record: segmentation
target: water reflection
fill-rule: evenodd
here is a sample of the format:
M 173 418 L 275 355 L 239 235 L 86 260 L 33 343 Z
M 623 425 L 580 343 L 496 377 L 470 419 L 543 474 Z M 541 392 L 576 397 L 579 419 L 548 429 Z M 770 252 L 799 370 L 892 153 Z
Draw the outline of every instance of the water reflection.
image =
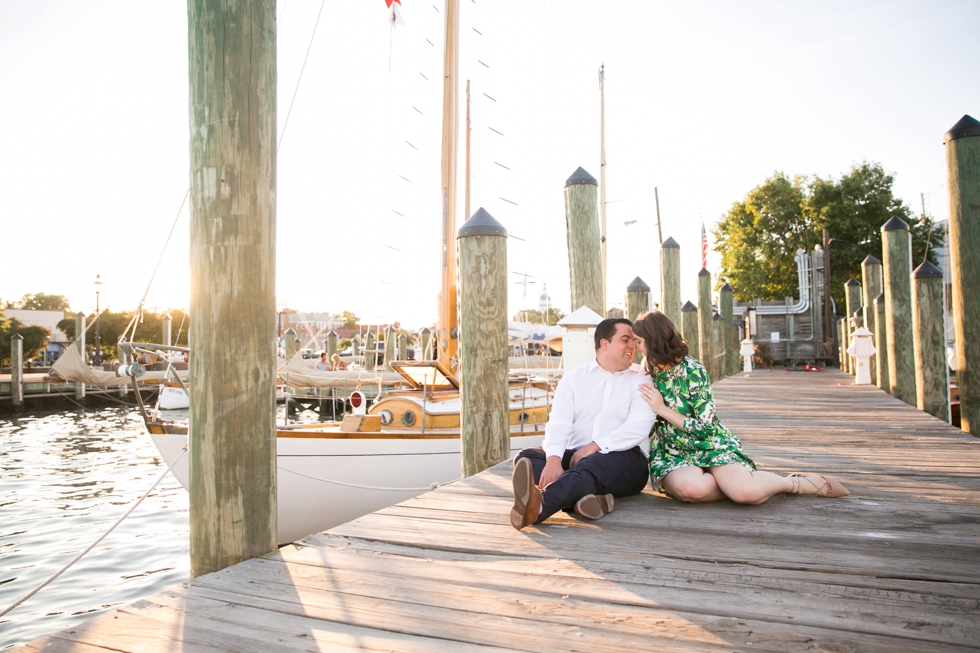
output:
M 121 516 L 165 469 L 136 411 L 127 407 L 31 415 L 15 419 L 0 419 L 0 608 L 6 607 L 68 562 Z M 0 621 L 0 650 L 41 637 L 90 617 L 93 613 L 135 600 L 188 578 L 187 495 L 172 476 L 165 479 L 145 502 L 93 551 L 57 580 Z

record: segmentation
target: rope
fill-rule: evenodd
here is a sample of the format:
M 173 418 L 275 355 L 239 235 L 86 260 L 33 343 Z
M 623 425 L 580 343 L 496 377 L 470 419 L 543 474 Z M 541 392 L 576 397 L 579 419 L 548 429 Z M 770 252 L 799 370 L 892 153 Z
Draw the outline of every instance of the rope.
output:
M 276 150 L 278 150 L 281 145 L 296 97 L 298 90 L 313 42 L 325 1 L 326 0 L 322 0 L 321 4 L 308 47 L 293 96 L 291 101 L 283 127 L 283 131 L 280 135 Z
M 433 490 L 446 484 L 459 480 L 459 478 L 443 483 L 435 482 L 426 487 L 403 488 L 372 486 L 342 482 L 323 478 L 310 475 L 283 467 L 279 464 L 278 469 L 285 471 L 314 480 L 336 485 L 361 489 L 385 491 L 424 491 Z
M 107 530 L 92 544 L 76 556 L 62 568 L 21 598 L 5 609 L 0 614 L 1 618 L 26 601 L 66 571 L 79 560 L 93 549 L 135 510 L 149 494 L 163 479 L 166 475 L 181 458 L 187 450 L 186 446 L 174 461 L 142 496 Z

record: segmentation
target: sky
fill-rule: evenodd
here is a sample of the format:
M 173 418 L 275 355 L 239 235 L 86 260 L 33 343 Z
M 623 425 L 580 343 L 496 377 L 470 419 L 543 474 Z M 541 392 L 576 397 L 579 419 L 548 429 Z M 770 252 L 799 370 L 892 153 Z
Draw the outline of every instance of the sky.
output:
M 943 135 L 964 113 L 980 117 L 979 1 L 913 2 L 650 2 L 555 0 L 460 0 L 460 148 L 464 142 L 465 80 L 471 80 L 472 213 L 482 206 L 508 229 L 509 315 L 536 304 L 544 283 L 557 307 L 570 313 L 563 183 L 580 166 L 600 178 L 600 100 L 597 69 L 605 65 L 605 128 L 609 306 L 623 305 L 626 286 L 638 275 L 659 295 L 659 255 L 653 188 L 659 189 L 661 230 L 681 244 L 682 300 L 695 299 L 702 219 L 709 231 L 731 206 L 774 172 L 836 178 L 863 161 L 878 162 L 895 177 L 895 192 L 913 209 L 944 220 L 948 213 Z M 132 310 L 144 295 L 149 309 L 189 305 L 189 212 L 181 205 L 189 184 L 187 4 L 159 3 L 0 0 L 0 117 L 4 134 L 0 170 L 0 301 L 15 301 L 27 293 L 64 294 L 74 310 L 94 311 L 98 274 L 101 308 Z M 277 302 L 301 311 L 352 312 L 369 322 L 399 321 L 408 328 L 432 325 L 436 318 L 439 277 L 443 1 L 402 0 L 406 25 L 390 30 L 384 0 L 287 0 L 278 4 Z M 458 217 L 462 221 L 464 176 L 460 149 Z M 708 268 L 717 273 L 719 255 L 711 252 Z

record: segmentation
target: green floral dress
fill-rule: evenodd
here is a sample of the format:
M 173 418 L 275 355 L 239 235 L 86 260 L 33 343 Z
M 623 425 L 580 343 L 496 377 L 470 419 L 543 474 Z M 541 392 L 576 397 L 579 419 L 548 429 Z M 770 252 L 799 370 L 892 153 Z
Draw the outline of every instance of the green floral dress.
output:
M 650 456 L 651 476 L 654 486 L 671 471 L 683 466 L 712 467 L 737 463 L 755 471 L 755 463 L 742 452 L 738 438 L 723 425 L 716 413 L 708 374 L 700 362 L 688 356 L 680 363 L 653 376 L 653 382 L 665 400 L 666 405 L 685 417 L 682 428 L 677 428 L 659 416 L 653 427 Z

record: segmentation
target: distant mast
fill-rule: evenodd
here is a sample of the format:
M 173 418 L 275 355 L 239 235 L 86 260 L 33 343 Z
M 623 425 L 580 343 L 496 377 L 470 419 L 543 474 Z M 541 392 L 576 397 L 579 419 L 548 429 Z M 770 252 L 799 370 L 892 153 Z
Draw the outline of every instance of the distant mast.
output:
M 599 72 L 600 102 L 600 189 L 600 215 L 601 219 L 600 230 L 601 256 L 601 265 L 602 277 L 601 281 L 602 297 L 602 312 L 604 318 L 608 307 L 607 302 L 607 236 L 606 213 L 606 183 L 605 179 L 606 165 L 605 155 L 604 102 L 604 64 L 601 64 Z
M 457 0 L 445 0 L 446 24 L 444 70 L 443 126 L 442 145 L 442 232 L 443 236 L 442 251 L 442 285 L 440 299 L 438 330 L 438 360 L 451 371 L 455 371 L 457 358 L 456 242 L 456 185 L 457 155 L 456 151 L 458 100 L 457 78 L 458 70 L 458 13 Z

